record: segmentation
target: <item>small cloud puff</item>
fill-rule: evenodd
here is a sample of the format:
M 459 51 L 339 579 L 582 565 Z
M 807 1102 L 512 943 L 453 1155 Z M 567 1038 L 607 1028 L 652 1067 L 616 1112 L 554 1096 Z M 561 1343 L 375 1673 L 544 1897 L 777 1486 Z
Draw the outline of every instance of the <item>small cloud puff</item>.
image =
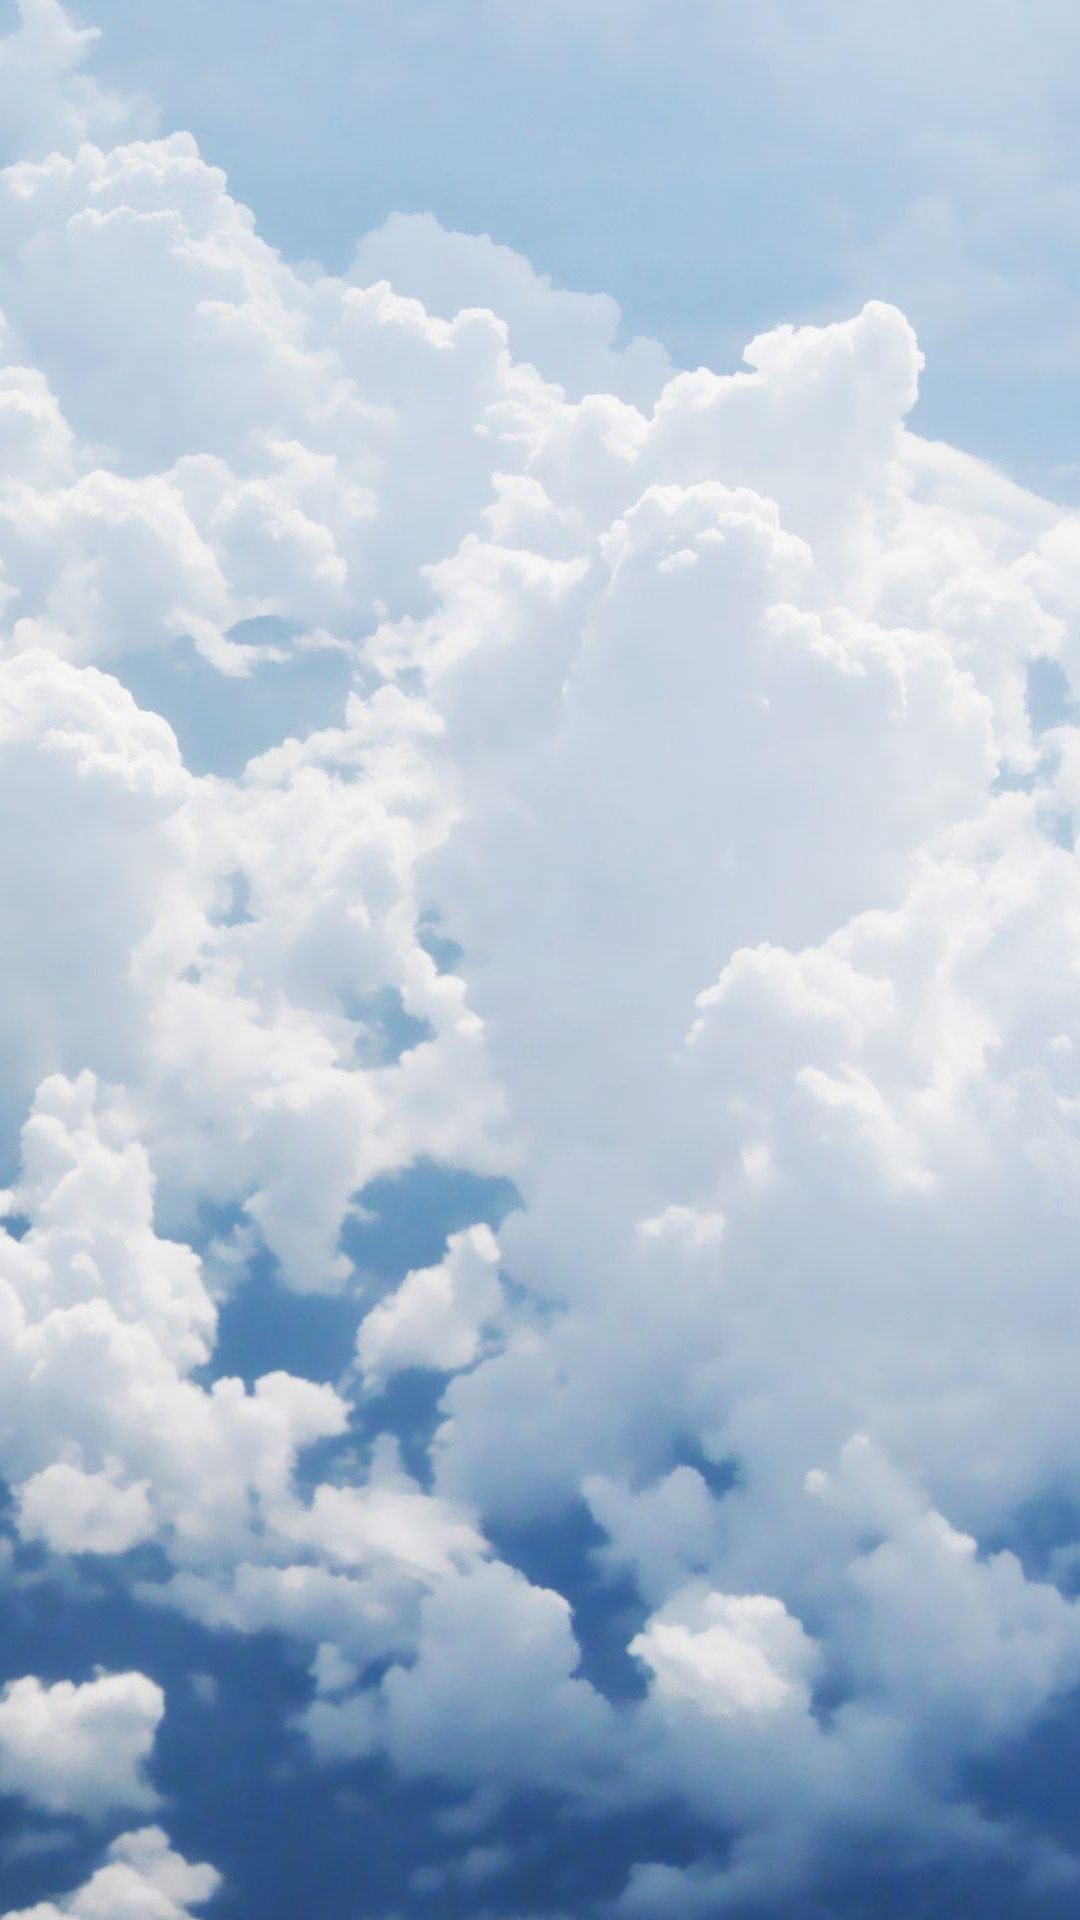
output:
M 479 1351 L 484 1331 L 497 1318 L 504 1303 L 498 1276 L 499 1248 L 492 1231 L 481 1224 L 449 1236 L 445 1258 L 438 1266 L 410 1272 L 395 1293 L 371 1310 L 362 1323 L 357 1336 L 357 1357 L 366 1382 L 375 1384 L 410 1366 L 452 1372 L 472 1364 Z

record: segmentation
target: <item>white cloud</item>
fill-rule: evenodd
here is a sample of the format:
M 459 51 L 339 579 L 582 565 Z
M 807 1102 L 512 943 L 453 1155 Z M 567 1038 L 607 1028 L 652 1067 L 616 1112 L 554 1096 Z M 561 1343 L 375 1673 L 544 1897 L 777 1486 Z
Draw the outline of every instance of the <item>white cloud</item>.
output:
M 691 1574 L 699 1574 L 720 1563 L 724 1542 L 724 1511 L 701 1473 L 683 1464 L 653 1484 L 637 1490 L 600 1475 L 586 1475 L 581 1488 L 592 1515 L 607 1537 L 602 1553 L 603 1562 L 614 1569 L 631 1571 L 643 1598 L 658 1603 L 677 1590 Z
M 82 1887 L 58 1899 L 5 1915 L 3 1920 L 59 1920 L 66 1915 L 72 1920 L 187 1920 L 193 1909 L 204 1907 L 221 1885 L 221 1877 L 210 1865 L 190 1863 L 170 1847 L 166 1834 L 158 1827 L 147 1827 L 120 1835 L 109 1847 L 105 1862 Z
M 534 364 L 545 378 L 557 381 L 576 399 L 588 391 L 612 392 L 646 407 L 654 402 L 671 371 L 668 355 L 656 341 L 637 338 L 621 349 L 617 344 L 621 316 L 616 302 L 605 294 L 583 294 L 556 288 L 521 255 L 485 236 L 448 231 L 430 214 L 394 214 L 359 242 L 349 268 L 349 280 L 363 287 L 383 279 L 398 292 L 420 300 L 428 312 L 448 320 L 466 307 L 490 309 L 508 328 L 508 343 L 516 359 Z
M 768 1596 L 732 1596 L 703 1593 L 676 1596 L 630 1644 L 630 1650 L 652 1670 L 658 1699 L 675 1708 L 685 1702 L 706 1715 L 726 1718 L 767 1716 L 793 1709 L 805 1711 L 811 1698 L 806 1675 L 812 1671 L 814 1650 L 798 1622 L 790 1619 L 782 1603 Z
M 990 1820 L 956 1792 L 955 1757 L 999 1749 L 1074 1685 L 1080 1657 L 1080 1613 L 1051 1585 L 1027 1579 L 1013 1554 L 977 1557 L 975 1540 L 959 1533 L 915 1494 L 864 1438 L 847 1445 L 836 1471 L 811 1475 L 810 1500 L 846 1517 L 849 1530 L 822 1534 L 804 1511 L 810 1551 L 828 1542 L 845 1640 L 830 1649 L 812 1641 L 777 1599 L 709 1594 L 700 1585 L 677 1597 L 650 1621 L 634 1646 L 656 1677 L 640 1716 L 646 1739 L 639 1763 L 646 1778 L 679 1779 L 681 1793 L 707 1817 L 723 1811 L 739 1835 L 728 1863 L 678 1870 L 654 1861 L 636 1867 L 620 1906 L 628 1913 L 659 1916 L 677 1905 L 691 1912 L 739 1911 L 744 1903 L 782 1904 L 835 1857 L 838 1835 L 867 1837 L 887 1827 L 916 1833 L 929 1858 L 995 1860 L 1003 1871 L 1036 1884 L 1045 1866 L 1064 1887 L 1080 1884 L 1080 1860 L 1050 1846 L 1045 1860 L 1021 1828 Z M 824 1660 L 841 1703 L 814 1714 L 809 1685 Z
M 303 1722 L 324 1757 L 384 1750 L 404 1773 L 561 1792 L 587 1812 L 677 1796 L 736 1843 L 731 1865 L 678 1883 L 642 1862 L 629 1903 L 793 1898 L 841 1832 L 882 1832 L 1021 1855 L 1021 1843 L 955 1804 L 966 1760 L 1019 1738 L 1078 1677 L 1075 1602 L 1001 1550 L 1026 1501 L 1080 1490 L 1073 1379 L 1079 899 L 1068 835 L 1080 760 L 1071 723 L 1037 737 L 1025 698 L 1030 661 L 1052 655 L 1080 682 L 1075 519 L 905 428 L 921 356 L 903 315 L 877 302 L 846 323 L 763 335 L 735 375 L 679 374 L 651 401 L 643 356 L 618 352 L 611 308 L 553 292 L 493 245 L 398 221 L 369 238 L 349 281 L 289 268 L 185 135 L 27 161 L 0 176 L 0 300 L 8 316 L 0 420 L 11 463 L 0 489 L 0 894 L 4 1140 L 23 1149 L 0 1246 L 0 1458 L 23 1538 L 62 1553 L 117 1553 L 155 1539 L 171 1566 L 139 1595 L 219 1630 L 286 1632 L 308 1650 L 316 1696 Z M 526 1205 L 493 1234 L 474 1224 L 369 1311 L 358 1329 L 358 1373 L 373 1387 L 408 1365 L 448 1372 L 428 1487 L 408 1473 L 386 1435 L 305 1483 L 303 1449 L 348 1437 L 357 1382 L 207 1380 L 218 1322 L 210 1285 L 253 1285 L 243 1262 L 260 1237 L 290 1287 L 359 1293 L 341 1234 L 358 1192 L 419 1159 L 515 1178 Z M 607 1538 L 595 1564 L 636 1582 L 646 1700 L 614 1706 L 583 1676 L 568 1602 L 492 1554 L 485 1525 L 529 1522 L 584 1498 Z M 90 1915 L 157 1883 L 150 1868 L 119 1856 L 66 1909 Z M 237 1210 L 241 1225 L 204 1269 L 188 1243 L 206 1206 Z M 179 739 L 227 746 L 229 773 L 186 766 Z M 262 752 L 249 754 L 247 714 L 270 715 Z M 163 1916 L 200 1895 L 161 1880 Z M 360 281 L 399 263 L 405 290 Z
M 252 1503 L 286 1498 L 298 1450 L 313 1440 L 343 1431 L 347 1410 L 331 1389 L 280 1373 L 264 1376 L 249 1395 L 238 1380 L 220 1381 L 209 1391 L 188 1377 L 211 1349 L 216 1317 L 190 1248 L 157 1237 L 152 1226 L 153 1186 L 146 1157 L 118 1112 L 97 1106 L 94 1079 L 88 1075 L 73 1083 L 58 1078 L 44 1083 L 24 1135 L 24 1181 L 15 1198 L 31 1221 L 21 1238 L 0 1232 L 0 1380 L 3 1386 L 0 1463 L 18 1492 L 20 1529 L 62 1551 L 118 1551 L 163 1529 L 181 1559 L 245 1535 L 254 1518 Z
M 166 1704 L 161 1689 L 145 1675 L 135 1672 L 104 1675 L 79 1686 L 65 1680 L 49 1685 L 31 1676 L 9 1682 L 0 1698 L 0 1792 L 17 1795 L 46 1812 L 97 1818 L 119 1808 L 149 1810 L 158 1799 L 144 1772 Z
M 0 40 L 0 150 L 5 158 L 37 156 L 56 148 L 67 149 L 87 138 L 121 135 L 154 118 L 145 102 L 124 100 L 81 71 L 99 35 L 97 28 L 76 26 L 59 0 L 17 0 L 18 26 Z
M 415 1662 L 391 1667 L 376 1693 L 353 1695 L 342 1701 L 318 1701 L 308 1710 L 304 1723 L 317 1751 L 330 1759 L 384 1745 L 407 1774 L 438 1776 L 464 1786 L 483 1780 L 504 1790 L 538 1784 L 563 1792 L 578 1791 L 596 1769 L 609 1765 L 615 1718 L 611 1708 L 576 1671 L 579 1658 L 566 1601 L 558 1593 L 535 1586 L 504 1564 L 489 1564 L 444 1582 L 422 1604 Z
M 58 1552 L 120 1553 L 153 1533 L 153 1518 L 146 1480 L 125 1486 L 117 1483 L 107 1465 L 101 1472 L 89 1473 L 75 1465 L 59 1461 L 27 1479 L 18 1492 L 18 1527 L 23 1539 L 44 1539 Z
M 477 1357 L 485 1327 L 498 1316 L 504 1301 L 498 1277 L 499 1247 L 490 1229 L 480 1224 L 450 1236 L 445 1257 L 439 1265 L 410 1272 L 396 1292 L 373 1308 L 362 1322 L 357 1339 L 358 1360 L 366 1381 L 380 1381 L 407 1367 L 425 1367 L 450 1372 L 467 1366 Z
M 274 1630 L 290 1635 L 310 1651 L 313 1677 L 319 1694 L 347 1693 L 371 1662 L 415 1652 L 426 1597 L 485 1562 L 490 1552 L 472 1514 L 422 1490 L 402 1467 L 396 1442 L 384 1435 L 377 1444 L 359 1485 L 317 1485 L 308 1501 L 281 1487 L 263 1501 L 263 1527 L 211 1554 L 192 1554 L 167 1583 L 142 1589 L 147 1601 L 171 1605 L 207 1627 L 252 1633 Z

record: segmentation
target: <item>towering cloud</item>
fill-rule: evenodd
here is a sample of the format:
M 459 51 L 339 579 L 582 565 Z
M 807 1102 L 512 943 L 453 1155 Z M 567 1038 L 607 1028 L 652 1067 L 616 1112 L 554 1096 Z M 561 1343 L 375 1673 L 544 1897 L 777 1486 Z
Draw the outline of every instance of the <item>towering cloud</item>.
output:
M 5 1915 L 5 1920 L 92 1920 L 168 1920 L 190 1920 L 194 1909 L 203 1908 L 220 1886 L 220 1876 L 208 1865 L 190 1863 L 170 1847 L 162 1829 L 149 1827 L 122 1834 L 109 1847 L 105 1863 L 79 1888 L 57 1900 Z
M 0 51 L 0 86 L 32 64 L 48 145 L 1 173 L 0 828 L 2 1130 L 11 1183 L 0 1247 L 0 1454 L 17 1554 L 121 1556 L 154 1543 L 131 1588 L 214 1632 L 279 1632 L 306 1651 L 308 1765 L 377 1754 L 470 1800 L 474 1830 L 514 1791 L 594 1817 L 676 1801 L 706 1836 L 697 1868 L 642 1852 L 621 1897 L 634 1914 L 785 1908 L 853 1837 L 963 1853 L 1071 1886 L 1077 1863 L 971 1803 L 964 1768 L 1021 1737 L 1078 1682 L 1074 1227 L 1080 1155 L 1080 895 L 1075 856 L 1080 522 L 905 426 L 921 365 L 911 327 L 892 307 L 753 341 L 737 373 L 669 373 L 660 350 L 613 348 L 611 311 L 554 291 L 506 251 L 398 220 L 363 242 L 348 280 L 290 268 L 186 135 L 99 146 L 105 108 L 75 77 L 83 43 L 56 6 L 34 5 Z M 58 1813 L 148 1803 L 141 1772 L 163 1704 L 152 1679 L 131 1674 L 49 1686 L 21 1677 L 0 1701 L 0 1785 Z M 382 1300 L 349 1251 L 374 1182 L 424 1162 L 515 1181 L 522 1204 L 494 1233 L 467 1213 L 439 1260 L 404 1262 Z M 213 1358 L 221 1308 L 270 1269 L 294 1293 L 343 1293 L 355 1308 L 356 1365 L 334 1381 L 282 1370 L 224 1379 Z M 495 1545 L 587 1509 L 628 1674 L 622 1693 L 583 1671 L 569 1598 Z M 217 1883 L 150 1830 L 123 1837 L 85 1887 L 33 1915 L 187 1914 Z M 394 1383 L 411 1368 L 446 1380 L 424 1460 L 399 1448 Z M 1053 1496 L 1057 1531 L 1038 1557 L 1024 1515 Z M 1052 724 L 1030 693 L 1060 687 Z

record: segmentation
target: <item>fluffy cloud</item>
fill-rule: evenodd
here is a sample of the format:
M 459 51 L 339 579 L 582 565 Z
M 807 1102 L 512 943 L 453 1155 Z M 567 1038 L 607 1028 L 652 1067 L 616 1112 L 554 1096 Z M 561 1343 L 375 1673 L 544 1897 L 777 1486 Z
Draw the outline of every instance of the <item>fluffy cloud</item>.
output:
M 621 318 L 616 304 L 608 295 L 587 295 L 554 288 L 548 276 L 537 274 L 525 257 L 486 236 L 446 231 L 431 214 L 394 214 L 360 241 L 350 265 L 349 280 L 363 287 L 383 279 L 399 293 L 418 299 L 429 312 L 446 319 L 467 308 L 488 308 L 507 325 L 509 345 L 516 359 L 534 364 L 546 378 L 558 381 L 575 400 L 588 391 L 611 392 L 644 405 L 651 405 L 671 372 L 669 357 L 659 343 L 638 337 L 621 350 L 616 344 Z
M 60 1553 L 120 1553 L 152 1534 L 153 1518 L 146 1480 L 125 1486 L 114 1478 L 115 1466 L 110 1460 L 102 1471 L 89 1473 L 71 1462 L 57 1461 L 26 1480 L 18 1492 L 19 1530 L 24 1538 L 45 1540 Z
M 422 1604 L 415 1662 L 391 1667 L 377 1691 L 313 1704 L 305 1725 L 317 1752 L 331 1759 L 384 1746 L 407 1774 L 439 1776 L 461 1786 L 492 1784 L 502 1792 L 538 1785 L 564 1793 L 583 1790 L 592 1775 L 610 1770 L 616 1718 L 607 1702 L 576 1673 L 579 1658 L 567 1603 L 560 1594 L 535 1586 L 504 1564 L 488 1564 L 445 1581 Z
M 77 27 L 58 0 L 17 0 L 18 27 L 0 41 L 0 147 L 4 160 L 48 153 L 51 149 L 72 147 L 88 137 L 118 136 L 153 117 L 144 101 L 123 101 L 82 71 L 99 34 L 94 27 Z
M 134 1673 L 103 1675 L 80 1686 L 63 1680 L 49 1686 L 30 1676 L 9 1683 L 0 1698 L 0 1792 L 16 1794 L 50 1814 L 77 1814 L 94 1819 L 117 1808 L 151 1809 L 157 1798 L 144 1773 L 165 1708 L 163 1691 L 143 1674 Z
M 765 1596 L 738 1597 L 711 1593 L 678 1597 L 651 1619 L 646 1630 L 630 1643 L 630 1649 L 653 1673 L 658 1700 L 675 1707 L 688 1702 L 703 1714 L 723 1718 L 770 1716 L 794 1708 L 805 1711 L 811 1698 L 805 1675 L 812 1670 L 812 1648 L 798 1622 L 791 1620 L 781 1602 Z
M 343 1429 L 346 1410 L 331 1389 L 279 1373 L 263 1377 L 249 1395 L 239 1380 L 220 1380 L 209 1390 L 192 1382 L 189 1372 L 209 1354 L 216 1318 L 191 1249 L 156 1237 L 152 1225 L 153 1188 L 145 1153 L 115 1114 L 97 1115 L 92 1077 L 73 1083 L 58 1079 L 44 1083 L 26 1132 L 25 1183 L 17 1195 L 31 1222 L 22 1237 L 0 1236 L 3 1416 L 0 1451 L 6 1478 L 18 1488 L 20 1531 L 63 1550 L 120 1550 L 163 1527 L 179 1553 L 209 1551 L 214 1540 L 246 1532 L 253 1502 L 285 1497 L 299 1448 Z
M 0 1461 L 22 1547 L 64 1556 L 162 1549 L 138 1596 L 217 1631 L 287 1634 L 311 1661 L 310 1744 L 324 1761 L 374 1753 L 462 1792 L 541 1789 L 590 1814 L 678 1799 L 716 1838 L 717 1865 L 640 1861 L 625 1901 L 641 1912 L 795 1899 L 847 1833 L 986 1853 L 1024 1870 L 1024 1837 L 962 1803 L 965 1764 L 1022 1736 L 1080 1677 L 1068 1538 L 1048 1567 L 1014 1554 L 1028 1502 L 1080 1495 L 1072 1371 L 1080 901 L 1072 839 L 1080 760 L 1070 708 L 1040 733 L 1028 694 L 1034 662 L 1080 683 L 1076 518 L 905 428 L 922 360 L 904 316 L 876 302 L 847 322 L 762 336 L 738 372 L 672 375 L 655 352 L 615 349 L 611 309 L 555 292 L 495 246 L 399 219 L 364 241 L 347 280 L 289 267 L 185 134 L 26 158 L 0 175 L 0 301 L 6 314 L 0 498 L 0 834 L 2 1135 L 12 1181 L 0 1244 Z M 515 1179 L 524 1204 L 499 1230 L 470 1225 L 373 1302 L 342 1235 L 371 1182 L 425 1160 Z M 215 1377 L 220 1295 L 258 1282 L 260 1251 L 294 1291 L 340 1291 L 355 1305 L 357 1367 L 340 1380 Z M 644 1697 L 610 1701 L 585 1674 L 568 1599 L 496 1554 L 490 1542 L 585 1503 L 604 1536 L 590 1571 L 635 1587 L 628 1643 Z M 154 1836 L 130 1839 L 63 1911 L 180 1914 L 213 1889 Z M 392 1435 L 395 1374 L 412 1366 L 449 1374 L 429 1459 L 407 1471 Z M 83 1714 L 106 1681 L 67 1691 L 19 1681 L 0 1716 Z
M 192 1910 L 204 1906 L 221 1886 L 221 1878 L 212 1866 L 190 1863 L 171 1848 L 163 1830 L 154 1826 L 122 1834 L 109 1846 L 106 1861 L 81 1888 L 52 1902 L 4 1915 L 4 1920 L 61 1920 L 62 1915 L 74 1920 L 188 1920 Z
M 998 1748 L 1076 1684 L 1080 1654 L 1080 1611 L 1051 1584 L 1027 1578 L 1016 1556 L 1004 1551 L 980 1560 L 974 1538 L 960 1533 L 918 1496 L 863 1436 L 847 1444 L 834 1471 L 811 1473 L 805 1495 L 803 1551 L 830 1554 L 823 1580 L 803 1582 L 804 1605 L 817 1608 L 833 1581 L 828 1614 L 845 1638 L 817 1642 L 775 1597 L 721 1594 L 698 1582 L 668 1601 L 631 1645 L 653 1676 L 637 1727 L 639 1780 L 678 1779 L 681 1794 L 707 1818 L 725 1818 L 737 1837 L 729 1863 L 685 1872 L 650 1862 L 634 1870 L 623 1904 L 627 1912 L 660 1916 L 676 1905 L 709 1913 L 786 1903 L 798 1886 L 827 1868 L 840 1839 L 904 1828 L 947 1859 L 989 1857 L 1023 1881 L 1053 1867 L 1061 1885 L 1077 1885 L 1080 1862 L 1051 1848 L 1045 1855 L 1020 1831 L 984 1818 L 958 1793 L 958 1759 Z
M 477 1355 L 485 1326 L 498 1315 L 504 1301 L 498 1278 L 498 1244 L 489 1228 L 479 1225 L 450 1236 L 445 1258 L 438 1266 L 410 1272 L 396 1292 L 373 1309 L 362 1322 L 357 1339 L 358 1360 L 366 1381 L 380 1380 L 411 1366 L 452 1372 L 470 1364 Z

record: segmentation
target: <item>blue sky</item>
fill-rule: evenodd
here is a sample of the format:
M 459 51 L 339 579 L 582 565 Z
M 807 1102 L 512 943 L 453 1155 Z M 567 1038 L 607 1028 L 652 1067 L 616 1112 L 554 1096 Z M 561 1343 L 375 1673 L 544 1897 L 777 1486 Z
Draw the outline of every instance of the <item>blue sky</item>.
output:
M 1080 1889 L 1080 1454 L 1076 1426 L 1076 1197 L 1080 1175 L 1080 542 L 1073 127 L 1080 23 L 1059 0 L 1013 5 L 838 5 L 463 0 L 399 7 L 99 3 L 94 17 L 24 0 L 0 18 L 0 1920 L 781 1920 L 1066 1920 Z

